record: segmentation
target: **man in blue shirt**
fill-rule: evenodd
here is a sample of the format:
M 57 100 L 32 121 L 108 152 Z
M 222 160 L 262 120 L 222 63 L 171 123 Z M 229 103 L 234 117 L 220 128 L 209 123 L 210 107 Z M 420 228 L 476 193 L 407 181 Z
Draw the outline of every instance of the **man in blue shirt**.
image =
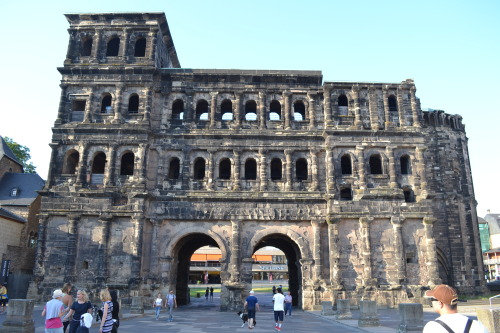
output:
M 254 327 L 254 323 L 256 311 L 260 311 L 260 306 L 259 308 L 258 299 L 254 296 L 254 292 L 252 289 L 249 296 L 245 299 L 244 307 L 248 314 L 249 321 L 248 325 L 249 329 L 253 329 Z

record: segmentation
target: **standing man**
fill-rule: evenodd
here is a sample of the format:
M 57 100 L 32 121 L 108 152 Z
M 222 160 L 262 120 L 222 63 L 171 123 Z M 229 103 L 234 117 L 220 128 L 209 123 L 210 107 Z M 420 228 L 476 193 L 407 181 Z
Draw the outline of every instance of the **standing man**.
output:
M 169 317 L 168 321 L 170 322 L 174 320 L 173 319 L 172 311 L 174 307 L 177 308 L 176 297 L 176 296 L 171 289 L 165 300 L 165 307 L 167 307 L 168 305 L 169 311 Z
M 211 285 L 210 290 L 210 301 L 214 302 L 213 301 L 213 297 L 214 289 Z
M 281 331 L 282 324 L 284 315 L 284 306 L 285 296 L 281 293 L 281 289 L 280 291 L 273 296 L 274 310 L 275 328 L 277 331 Z
M 447 285 L 439 285 L 432 290 L 426 291 L 425 296 L 427 298 L 431 298 L 433 310 L 441 315 L 434 321 L 427 322 L 422 333 L 445 333 L 449 332 L 482 333 L 487 333 L 487 331 L 480 322 L 473 320 L 468 317 L 458 313 L 457 309 L 458 301 L 458 294 L 455 289 Z
M 289 290 L 287 294 L 285 297 L 285 311 L 284 313 L 285 317 L 288 311 L 288 315 L 291 316 L 292 314 L 292 298 L 291 293 Z
M 254 323 L 255 321 L 256 311 L 260 311 L 260 306 L 259 308 L 258 299 L 254 296 L 254 292 L 252 289 L 249 296 L 246 299 L 244 305 L 244 309 L 247 311 L 248 315 L 248 327 L 249 329 L 253 329 L 255 325 Z

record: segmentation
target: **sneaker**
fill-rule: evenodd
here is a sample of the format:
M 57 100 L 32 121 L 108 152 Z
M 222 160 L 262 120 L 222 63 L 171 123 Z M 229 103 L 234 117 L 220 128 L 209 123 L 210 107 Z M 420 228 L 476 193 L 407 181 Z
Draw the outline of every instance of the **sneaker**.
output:
M 281 331 L 281 328 L 279 327 L 278 326 L 277 331 Z

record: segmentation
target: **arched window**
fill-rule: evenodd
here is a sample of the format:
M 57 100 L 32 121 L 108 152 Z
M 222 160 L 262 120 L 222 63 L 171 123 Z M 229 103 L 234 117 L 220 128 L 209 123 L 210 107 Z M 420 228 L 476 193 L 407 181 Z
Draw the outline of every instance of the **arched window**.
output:
M 108 41 L 107 45 L 106 56 L 118 56 L 119 52 L 120 40 L 118 37 L 113 37 L 112 39 Z
M 81 49 L 81 56 L 82 56 L 86 57 L 91 55 L 93 41 L 92 37 L 86 37 L 82 40 Z
M 95 155 L 93 160 L 92 162 L 92 166 L 91 171 L 92 169 L 92 174 L 104 174 L 106 162 L 106 155 L 102 152 L 100 152 Z
M 226 179 L 226 180 L 231 178 L 231 162 L 228 158 L 224 158 L 224 159 L 220 161 L 219 168 L 219 178 L 222 179 Z
M 38 233 L 36 233 L 30 232 L 28 242 L 28 247 L 31 248 L 35 248 L 36 246 L 38 237 Z
M 411 171 L 411 167 L 410 158 L 408 155 L 404 155 L 400 157 L 400 161 L 401 173 L 403 175 L 408 175 L 412 173 Z
M 107 93 L 103 95 L 101 102 L 101 113 L 109 113 L 111 112 L 112 96 L 108 93 Z
M 281 104 L 277 100 L 273 100 L 270 104 L 270 109 L 269 120 L 274 121 L 280 121 L 281 119 Z
M 306 115 L 305 106 L 303 102 L 299 100 L 300 101 L 296 101 L 293 105 L 294 109 L 294 120 L 297 121 L 301 121 L 306 120 Z
M 146 45 L 146 39 L 144 38 L 140 38 L 136 41 L 135 45 L 134 54 L 135 57 L 145 57 Z
M 369 161 L 370 173 L 373 174 L 381 174 L 383 173 L 381 157 L 377 154 L 373 154 L 372 156 L 371 154 Z
M 257 119 L 257 105 L 255 101 L 254 100 L 250 100 L 245 103 L 245 120 L 248 121 L 256 121 Z
M 173 157 L 170 161 L 169 165 L 168 178 L 168 179 L 175 180 L 179 178 L 180 172 L 180 162 L 178 158 L 177 157 Z
M 351 175 L 352 173 L 352 165 L 351 156 L 348 154 L 344 154 L 341 158 L 341 170 L 343 175 Z
M 415 196 L 413 191 L 410 186 L 405 186 L 403 189 L 404 196 L 405 200 L 405 202 L 415 202 Z
M 221 104 L 220 109 L 222 117 L 222 120 L 233 120 L 233 116 L 232 103 L 230 100 L 226 99 Z
M 139 96 L 135 93 L 130 96 L 128 106 L 128 112 L 131 113 L 138 113 L 139 107 Z
M 273 158 L 270 165 L 271 169 L 271 180 L 282 180 L 282 163 L 281 159 L 277 158 Z
M 398 111 L 398 107 L 396 97 L 394 95 L 390 95 L 388 98 L 388 104 L 390 113 L 391 112 L 396 112 Z
M 63 171 L 63 174 L 75 174 L 76 172 L 79 161 L 79 152 L 75 150 L 71 150 L 67 155 Z
M 203 180 L 205 177 L 205 159 L 200 157 L 197 157 L 194 163 L 194 172 L 193 176 L 195 180 Z
M 183 119 L 184 111 L 184 104 L 182 100 L 178 99 L 174 101 L 172 105 L 172 119 L 176 120 Z
M 248 180 L 256 180 L 257 178 L 257 164 L 255 159 L 251 158 L 250 158 L 246 160 L 245 165 L 245 179 Z
M 120 171 L 120 175 L 133 175 L 134 167 L 134 154 L 131 152 L 127 152 L 122 156 L 121 161 Z
M 348 115 L 348 100 L 346 96 L 346 95 L 343 94 L 338 97 L 338 99 L 339 115 Z
M 305 158 L 301 158 L 296 161 L 296 177 L 297 181 L 304 181 L 308 179 L 308 166 L 307 162 Z
M 207 101 L 202 99 L 197 102 L 196 109 L 196 119 L 199 120 L 208 120 L 208 103 Z
M 352 194 L 352 190 L 350 186 L 346 187 L 341 188 L 340 193 L 340 199 L 343 200 L 352 200 L 353 198 Z

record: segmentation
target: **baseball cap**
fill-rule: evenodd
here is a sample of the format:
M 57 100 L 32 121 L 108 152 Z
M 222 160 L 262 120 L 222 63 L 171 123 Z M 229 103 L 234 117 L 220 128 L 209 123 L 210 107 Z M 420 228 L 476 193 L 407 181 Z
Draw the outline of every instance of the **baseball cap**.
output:
M 254 291 L 252 290 L 251 289 L 250 294 L 254 294 Z
M 444 304 L 450 305 L 457 304 L 458 302 L 458 295 L 457 291 L 453 287 L 446 285 L 445 286 L 444 284 L 436 286 L 433 290 L 429 290 L 425 292 L 425 297 L 429 298 L 432 297 L 436 299 Z
M 63 293 L 61 289 L 58 289 L 54 291 L 52 297 L 53 298 L 55 299 L 56 298 L 62 297 L 63 295 Z

